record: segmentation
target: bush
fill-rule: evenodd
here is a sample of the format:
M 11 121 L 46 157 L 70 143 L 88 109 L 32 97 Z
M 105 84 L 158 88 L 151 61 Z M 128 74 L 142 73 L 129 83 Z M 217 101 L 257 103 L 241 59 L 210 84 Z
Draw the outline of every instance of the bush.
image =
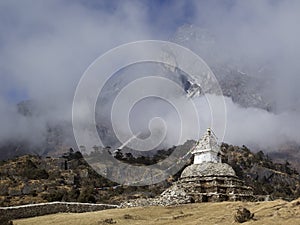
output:
M 66 194 L 66 191 L 60 190 L 55 190 L 57 191 L 52 191 L 51 193 L 43 195 L 43 199 L 47 200 L 49 202 L 57 201 L 61 201 Z
M 36 169 L 30 168 L 25 168 L 23 172 L 22 176 L 25 177 L 29 179 L 35 180 L 44 179 L 48 179 L 49 175 L 46 170 L 42 169 L 34 168 Z
M 77 201 L 78 198 L 80 194 L 80 191 L 78 189 L 72 188 L 71 191 L 70 191 L 65 195 L 63 200 L 66 201 L 70 201 L 74 202 Z
M 27 178 L 30 179 L 36 180 L 43 179 L 48 179 L 49 175 L 44 169 L 39 169 L 31 160 L 27 160 L 25 163 L 25 164 L 24 168 L 22 172 L 22 176 Z
M 94 188 L 91 186 L 86 187 L 82 188 L 82 189 L 78 198 L 78 201 L 81 202 L 96 203 L 96 200 L 94 196 Z

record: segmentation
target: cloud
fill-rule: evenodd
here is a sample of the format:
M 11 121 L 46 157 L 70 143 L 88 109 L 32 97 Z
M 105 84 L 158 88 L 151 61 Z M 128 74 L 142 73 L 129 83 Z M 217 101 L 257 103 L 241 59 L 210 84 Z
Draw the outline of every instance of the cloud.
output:
M 56 120 L 58 124 L 62 121 L 71 121 L 71 105 L 76 86 L 84 71 L 94 59 L 113 47 L 127 42 L 151 37 L 144 25 L 144 7 L 137 2 L 121 1 L 108 11 L 109 3 L 94 8 L 79 1 L 47 1 L 43 2 L 29 1 L 0 1 L 0 31 L 1 35 L 0 42 L 1 51 L 0 56 L 1 80 L 0 87 L 2 99 L 1 110 L 1 117 L 5 124 L 1 126 L 1 132 L 17 140 L 22 130 L 26 131 L 31 130 L 31 141 L 38 139 L 36 135 L 40 134 L 42 128 L 32 126 L 42 123 L 44 128 L 46 123 Z M 18 92 L 24 93 L 23 99 L 33 99 L 43 112 L 43 118 L 35 118 L 31 127 L 22 120 L 27 120 L 18 114 L 16 107 L 13 103 L 22 99 L 13 99 Z
M 45 133 L 49 123 L 71 123 L 71 106 L 76 86 L 85 70 L 95 58 L 114 47 L 127 42 L 145 39 L 159 39 L 168 40 L 177 27 L 185 23 L 190 23 L 209 31 L 215 37 L 213 46 L 207 49 L 214 52 L 217 60 L 215 62 L 227 65 L 229 62 L 251 76 L 259 76 L 268 79 L 265 91 L 269 101 L 275 103 L 275 113 L 253 108 L 241 108 L 226 97 L 228 112 L 228 124 L 225 140 L 235 144 L 270 145 L 275 146 L 288 141 L 298 141 L 297 129 L 300 119 L 298 115 L 300 108 L 299 78 L 300 65 L 298 61 L 300 54 L 300 31 L 298 27 L 300 5 L 299 1 L 201 1 L 135 1 L 14 1 L 0 1 L 0 112 L 1 118 L 0 143 L 9 139 L 28 140 L 34 143 L 45 139 Z M 43 113 L 34 118 L 25 118 L 17 112 L 16 102 L 25 99 L 33 99 Z M 208 117 L 205 110 L 203 99 L 197 99 L 202 114 L 203 126 L 207 126 Z M 178 118 L 171 113 L 166 119 L 175 130 L 175 124 Z M 68 139 L 72 139 L 72 131 L 69 126 L 66 130 Z M 173 141 L 171 133 L 167 138 L 171 146 Z M 191 48 L 198 48 L 190 40 Z M 202 54 L 201 49 L 196 53 Z
M 300 17 L 298 12 L 300 7 L 299 1 L 266 1 L 257 2 L 247 1 L 225 1 L 221 3 L 218 1 L 211 1 L 207 4 L 195 4 L 198 8 L 198 12 L 195 19 L 195 24 L 200 24 L 214 34 L 216 39 L 216 46 L 219 56 L 226 59 L 236 63 L 239 67 L 247 72 L 251 75 L 265 77 L 274 82 L 268 88 L 273 90 L 267 90 L 270 99 L 276 103 L 276 108 L 280 111 L 297 107 L 299 109 L 299 90 L 297 86 L 300 80 L 298 75 L 300 67 L 297 61 L 300 55 L 300 39 L 299 41 L 300 30 L 298 24 Z M 253 70 L 261 70 L 261 74 L 254 71 Z

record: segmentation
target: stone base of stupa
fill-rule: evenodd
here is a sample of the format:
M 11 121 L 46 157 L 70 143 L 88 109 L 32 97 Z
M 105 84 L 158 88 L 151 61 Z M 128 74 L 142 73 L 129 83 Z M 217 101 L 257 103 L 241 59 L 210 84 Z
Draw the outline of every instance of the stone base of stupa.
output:
M 190 165 L 183 171 L 180 179 L 172 184 L 172 186 L 167 189 L 159 196 L 155 198 L 143 199 L 138 199 L 122 203 L 122 207 L 146 206 L 155 205 L 159 205 L 163 206 L 185 204 L 191 203 L 210 202 L 233 201 L 254 201 L 256 200 L 251 187 L 246 186 L 242 180 L 238 179 L 233 169 L 228 164 L 220 163 L 216 163 L 208 162 L 210 163 L 194 164 Z
M 186 201 L 186 203 L 201 202 L 209 202 L 232 201 L 251 201 L 255 200 L 253 193 L 252 188 L 244 185 L 242 181 L 235 177 L 222 177 L 216 176 L 214 177 L 199 177 L 191 179 L 188 182 L 184 181 L 177 181 L 169 188 L 161 194 L 161 198 L 168 199 L 174 203 L 179 202 Z
M 192 202 L 208 202 L 231 201 L 252 201 L 255 199 L 253 195 L 253 189 L 245 185 L 243 181 L 239 179 L 235 174 L 234 170 L 227 164 L 223 163 L 219 163 L 207 162 L 208 163 L 193 164 L 184 169 L 179 180 L 180 181 L 175 182 L 172 186 L 162 193 L 161 196 L 163 198 L 169 199 L 176 202 L 176 196 L 180 198 L 184 197 L 185 200 L 188 199 Z

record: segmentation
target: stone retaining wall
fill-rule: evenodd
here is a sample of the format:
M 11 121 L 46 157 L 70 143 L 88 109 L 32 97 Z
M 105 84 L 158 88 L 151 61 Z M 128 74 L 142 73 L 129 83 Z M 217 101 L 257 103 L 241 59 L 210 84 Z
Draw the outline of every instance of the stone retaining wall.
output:
M 116 205 L 102 204 L 79 203 L 73 202 L 52 202 L 50 203 L 45 203 L 25 205 L 20 206 L 6 207 L 0 207 L 0 216 L 4 216 L 10 220 L 39 216 L 50 214 L 61 213 L 79 213 L 97 211 L 108 209 L 116 208 L 120 207 Z

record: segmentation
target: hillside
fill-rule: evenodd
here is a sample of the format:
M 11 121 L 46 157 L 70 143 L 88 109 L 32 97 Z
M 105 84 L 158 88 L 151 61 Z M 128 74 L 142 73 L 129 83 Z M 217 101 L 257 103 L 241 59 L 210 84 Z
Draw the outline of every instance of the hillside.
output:
M 165 182 L 149 187 L 135 187 L 121 186 L 103 177 L 95 172 L 85 161 L 82 157 L 81 153 L 71 151 L 58 158 L 47 157 L 43 158 L 38 156 L 28 155 L 22 156 L 6 161 L 0 161 L 0 206 L 8 206 L 29 204 L 56 201 L 81 202 L 100 203 L 112 203 L 117 204 L 128 198 L 135 198 L 140 196 L 149 197 L 159 194 L 169 185 Z M 146 160 L 149 158 L 141 157 L 136 160 Z
M 224 153 L 223 160 L 225 162 L 232 166 L 236 173 L 238 177 L 246 182 L 246 184 L 254 188 L 254 194 L 259 195 L 270 195 L 271 199 L 283 198 L 290 200 L 300 197 L 300 177 L 298 171 L 292 167 L 288 160 L 283 163 L 274 162 L 268 155 L 261 151 L 254 153 L 249 150 L 246 146 L 239 147 L 226 144 L 222 144 L 222 149 Z
M 113 209 L 102 211 L 89 213 L 75 214 L 59 214 L 19 220 L 14 221 L 14 225 L 49 225 L 53 224 L 58 225 L 68 225 L 66 224 L 79 225 L 84 224 L 89 225 L 126 224 L 130 225 L 149 224 L 147 225 L 156 224 L 165 225 L 169 224 L 178 225 L 184 224 L 188 225 L 199 224 L 239 224 L 234 221 L 234 216 L 238 208 L 245 207 L 251 211 L 254 215 L 253 219 L 244 224 L 286 224 L 293 225 L 300 224 L 300 199 L 291 202 L 287 202 L 282 200 L 278 200 L 269 202 L 233 202 L 211 203 L 207 203 L 189 204 L 177 206 L 167 207 L 156 206 L 152 207 L 144 207 L 121 209 Z
M 96 173 L 85 161 L 79 152 L 73 152 L 72 149 L 59 158 L 54 158 L 48 157 L 44 158 L 37 156 L 27 155 L 6 161 L 0 162 L 0 206 L 10 206 L 44 202 L 61 201 L 100 203 L 119 204 L 124 201 L 131 199 L 144 197 L 149 198 L 157 196 L 170 186 L 172 181 L 178 180 L 182 170 L 167 180 L 154 185 L 136 187 L 119 185 L 110 181 Z M 275 163 L 266 155 L 263 152 L 253 153 L 246 146 L 241 147 L 224 144 L 222 146 L 223 154 L 223 161 L 231 165 L 239 178 L 245 181 L 247 185 L 253 187 L 255 195 L 268 195 L 270 199 L 282 198 L 288 200 L 292 200 L 300 197 L 300 178 L 299 173 L 287 162 L 283 163 Z M 118 152 L 115 157 L 119 160 L 136 165 L 149 165 L 158 162 L 171 154 L 175 147 L 168 149 L 159 151 L 153 156 L 143 156 L 135 157 L 131 154 L 124 152 Z M 188 142 L 184 145 L 175 148 L 189 148 L 192 142 Z

